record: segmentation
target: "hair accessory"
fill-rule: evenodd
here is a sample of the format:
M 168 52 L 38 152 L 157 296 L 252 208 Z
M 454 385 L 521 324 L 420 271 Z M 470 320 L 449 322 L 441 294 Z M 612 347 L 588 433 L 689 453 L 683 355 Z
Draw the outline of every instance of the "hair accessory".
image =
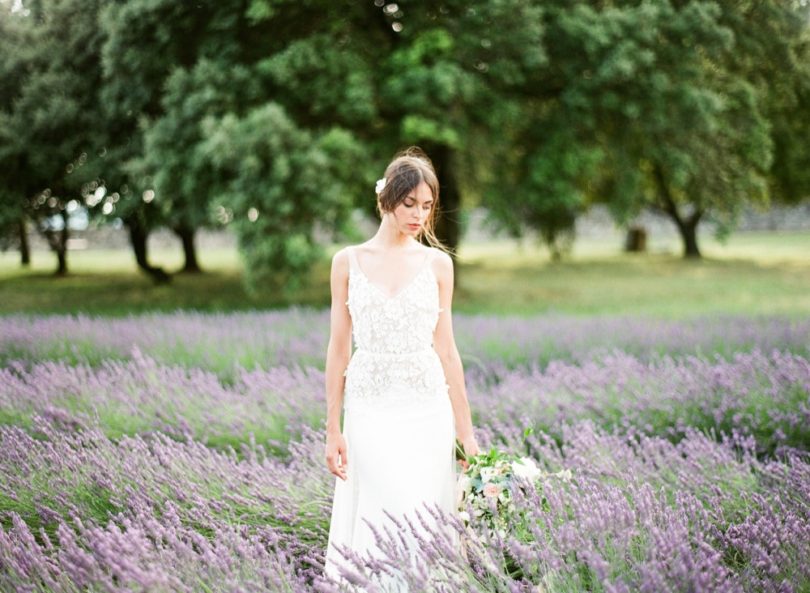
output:
M 386 184 L 386 178 L 382 178 L 376 181 L 376 186 L 375 190 L 377 195 L 379 195 L 383 190 Z

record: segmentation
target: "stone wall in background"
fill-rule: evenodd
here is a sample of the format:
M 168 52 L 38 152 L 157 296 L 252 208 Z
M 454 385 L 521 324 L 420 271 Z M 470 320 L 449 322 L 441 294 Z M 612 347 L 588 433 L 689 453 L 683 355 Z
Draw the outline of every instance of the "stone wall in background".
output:
M 783 207 L 773 208 L 764 212 L 749 208 L 742 212 L 735 232 L 762 231 L 810 231 L 810 203 L 790 208 Z M 625 232 L 613 223 L 605 206 L 598 206 L 591 209 L 587 215 L 580 217 L 577 221 L 577 236 L 600 236 L 613 232 Z M 635 222 L 644 227 L 651 236 L 670 237 L 677 237 L 678 233 L 674 224 L 670 218 L 646 210 Z M 700 234 L 710 234 L 714 229 L 714 225 L 706 219 L 699 227 Z
M 743 212 L 736 232 L 757 231 L 810 231 L 810 203 L 790 208 L 781 207 L 762 212 L 752 209 Z M 98 228 L 72 232 L 71 249 L 129 249 L 127 229 L 106 225 Z M 605 206 L 596 206 L 578 219 L 576 227 L 578 237 L 596 238 L 622 237 L 625 231 L 615 226 Z M 214 249 L 232 249 L 236 247 L 235 237 L 227 230 L 212 230 L 202 229 L 196 237 L 199 250 Z M 678 237 L 673 224 L 668 218 L 646 211 L 636 221 L 646 228 L 649 237 L 662 238 Z M 465 238 L 469 241 L 484 241 L 500 235 L 493 232 L 485 223 L 486 210 L 479 208 L 469 212 Z M 149 236 L 149 250 L 180 249 L 180 241 L 174 234 L 164 228 Z M 378 227 L 377 221 L 366 218 L 358 211 L 356 215 L 356 221 L 364 236 L 371 236 Z M 31 232 L 30 237 L 33 250 L 48 250 L 47 244 L 37 233 Z M 333 240 L 329 229 L 319 228 L 315 235 L 325 243 Z M 712 224 L 706 223 L 699 228 L 703 236 L 712 233 Z

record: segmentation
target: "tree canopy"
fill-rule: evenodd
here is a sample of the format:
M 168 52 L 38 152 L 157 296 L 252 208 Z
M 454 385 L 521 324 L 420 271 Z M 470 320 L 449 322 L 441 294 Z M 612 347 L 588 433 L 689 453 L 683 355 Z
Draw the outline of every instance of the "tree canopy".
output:
M 492 221 L 516 235 L 536 229 L 558 257 L 572 238 L 576 217 L 594 203 L 606 203 L 619 224 L 628 224 L 645 208 L 669 215 L 683 237 L 684 256 L 699 257 L 698 224 L 710 219 L 722 235 L 730 232 L 743 205 L 797 202 L 810 196 L 810 152 L 806 140 L 810 118 L 810 71 L 807 3 L 766 0 L 745 3 L 711 0 L 576 1 L 348 2 L 261 0 L 174 2 L 170 0 L 36 0 L 15 12 L 6 1 L 0 17 L 0 98 L 1 234 L 16 237 L 29 219 L 47 236 L 66 271 L 65 235 L 53 221 L 82 203 L 98 221 L 119 218 L 127 225 L 138 265 L 158 279 L 168 276 L 149 264 L 145 237 L 158 226 L 170 227 L 182 240 L 188 272 L 199 269 L 194 249 L 194 232 L 205 226 L 231 225 L 236 230 L 251 287 L 266 281 L 293 289 L 322 251 L 314 232 L 319 226 L 350 234 L 349 213 L 357 206 L 374 216 L 374 182 L 390 156 L 405 145 L 420 144 L 434 160 L 441 183 L 439 236 L 453 248 L 462 236 L 460 211 L 472 202 L 487 207 Z

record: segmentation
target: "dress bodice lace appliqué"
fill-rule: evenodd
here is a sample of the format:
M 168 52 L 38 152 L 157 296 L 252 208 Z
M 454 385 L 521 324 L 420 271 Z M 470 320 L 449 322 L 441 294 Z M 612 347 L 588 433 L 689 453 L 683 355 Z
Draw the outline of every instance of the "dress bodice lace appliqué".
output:
M 438 286 L 431 264 L 434 251 L 430 250 L 415 276 L 393 296 L 387 294 L 367 277 L 358 264 L 354 247 L 349 247 L 350 266 L 347 303 L 352 320 L 352 331 L 356 348 L 345 371 L 344 408 L 405 403 L 447 397 L 448 389 L 441 361 L 432 346 L 434 332 L 440 312 Z

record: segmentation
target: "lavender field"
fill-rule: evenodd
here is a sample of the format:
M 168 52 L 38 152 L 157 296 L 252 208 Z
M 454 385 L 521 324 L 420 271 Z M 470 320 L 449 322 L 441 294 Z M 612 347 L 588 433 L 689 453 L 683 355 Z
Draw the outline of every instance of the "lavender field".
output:
M 454 324 L 479 443 L 531 457 L 547 472 L 571 469 L 571 482 L 548 480 L 535 495 L 517 498 L 518 518 L 507 534 L 491 533 L 474 523 L 469 531 L 456 518 L 445 518 L 466 539 L 465 557 L 439 535 L 423 542 L 419 569 L 410 574 L 412 591 L 565 592 L 810 591 L 810 321 L 784 317 L 724 316 L 673 321 L 626 316 L 505 318 L 456 314 Z M 117 319 L 78 316 L 0 317 L 0 591 L 324 591 L 342 590 L 321 577 L 334 479 L 323 463 L 323 364 L 328 336 L 328 312 L 293 308 L 286 312 L 223 314 L 156 314 Z M 374 591 L 365 574 L 403 565 L 406 553 L 395 534 L 381 534 L 388 560 L 374 563 L 350 556 L 348 577 L 362 589 Z

